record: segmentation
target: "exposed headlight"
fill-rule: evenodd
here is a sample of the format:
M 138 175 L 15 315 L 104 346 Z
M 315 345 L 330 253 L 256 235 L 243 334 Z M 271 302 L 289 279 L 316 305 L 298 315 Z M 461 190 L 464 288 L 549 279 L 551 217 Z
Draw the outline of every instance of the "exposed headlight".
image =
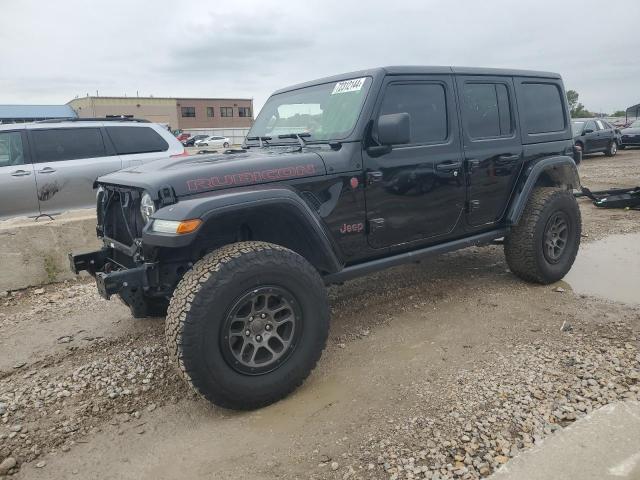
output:
M 145 222 L 149 221 L 151 216 L 155 213 L 156 209 L 155 204 L 149 193 L 145 191 L 141 198 L 140 211 L 143 218 Z
M 202 222 L 200 219 L 196 219 L 180 221 L 175 221 L 155 219 L 150 226 L 150 230 L 157 233 L 178 234 L 184 234 L 193 232 L 200 226 Z

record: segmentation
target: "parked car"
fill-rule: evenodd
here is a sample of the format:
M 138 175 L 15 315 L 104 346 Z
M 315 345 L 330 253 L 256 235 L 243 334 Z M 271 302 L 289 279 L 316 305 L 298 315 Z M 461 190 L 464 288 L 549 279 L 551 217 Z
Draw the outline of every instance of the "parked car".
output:
M 208 138 L 208 135 L 193 135 L 186 140 L 182 142 L 185 147 L 192 147 L 196 141 L 203 139 Z
M 170 132 L 156 124 L 138 120 L 79 119 L 75 120 L 46 121 L 33 123 L 0 125 L 0 219 L 21 216 L 53 215 L 69 210 L 95 206 L 95 192 L 92 186 L 97 177 L 123 168 L 135 166 L 162 158 L 179 156 L 186 153 L 183 147 Z
M 621 139 L 620 148 L 623 149 L 629 146 L 640 146 L 640 120 L 636 120 L 627 127 L 621 130 Z
M 230 139 L 226 137 L 218 136 L 208 136 L 208 137 L 196 141 L 194 145 L 197 147 L 219 147 L 228 148 L 230 145 Z
M 244 149 L 169 162 L 159 161 L 99 178 L 97 235 L 102 239 L 103 249 L 70 257 L 73 272 L 86 271 L 95 276 L 98 291 L 105 299 L 117 294 L 136 317 L 167 314 L 165 326 L 168 355 L 191 386 L 209 401 L 227 408 L 248 409 L 262 407 L 285 397 L 301 384 L 314 368 L 326 343 L 331 311 L 325 287 L 382 269 L 502 238 L 509 271 L 526 281 L 548 285 L 561 279 L 571 269 L 581 240 L 580 212 L 572 190 L 580 188 L 567 103 L 561 77 L 552 73 L 496 69 L 405 66 L 373 69 L 326 78 L 282 89 L 268 99 L 245 140 Z
M 608 122 L 601 119 L 573 119 L 572 124 L 575 145 L 581 149 L 583 154 L 602 152 L 607 156 L 615 156 L 621 142 L 620 137 L 620 131 Z

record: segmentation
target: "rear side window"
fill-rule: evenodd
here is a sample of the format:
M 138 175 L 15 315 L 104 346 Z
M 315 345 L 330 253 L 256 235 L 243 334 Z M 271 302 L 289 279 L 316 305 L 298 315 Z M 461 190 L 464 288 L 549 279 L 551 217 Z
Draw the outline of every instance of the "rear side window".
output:
M 113 143 L 116 151 L 118 155 L 157 152 L 167 151 L 169 147 L 168 143 L 155 131 L 151 128 L 145 127 L 111 126 L 113 127 L 106 127 L 107 132 Z
M 565 129 L 565 117 L 563 109 L 563 102 L 560 90 L 557 85 L 548 83 L 522 83 L 522 115 L 526 125 L 526 133 L 531 134 L 558 132 Z
M 445 92 L 444 87 L 439 84 L 416 84 L 391 84 L 387 87 L 381 108 L 380 115 L 399 113 L 409 113 L 411 120 L 411 144 L 428 143 L 443 141 L 448 137 L 448 125 Z
M 105 147 L 100 129 L 96 128 L 70 128 L 66 129 L 49 129 L 45 130 L 35 129 L 31 130 L 30 133 L 37 162 L 42 163 L 87 158 L 92 158 L 105 156 Z
M 471 138 L 487 138 L 505 136 L 512 134 L 512 120 L 510 104 L 507 87 L 503 84 L 475 83 L 465 83 L 463 95 L 464 105 L 464 116 L 466 124 L 466 130 Z

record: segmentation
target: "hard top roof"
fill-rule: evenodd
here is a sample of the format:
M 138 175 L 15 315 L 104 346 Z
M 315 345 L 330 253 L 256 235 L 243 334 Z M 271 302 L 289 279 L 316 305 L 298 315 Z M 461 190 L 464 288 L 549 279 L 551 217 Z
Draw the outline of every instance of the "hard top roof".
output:
M 294 85 L 277 90 L 274 94 L 280 93 L 306 87 L 325 83 L 329 83 L 366 76 L 399 75 L 448 74 L 465 75 L 508 76 L 533 77 L 543 78 L 560 79 L 560 75 L 556 73 L 542 71 L 494 68 L 470 67 L 440 66 L 388 66 L 350 72 L 314 80 Z

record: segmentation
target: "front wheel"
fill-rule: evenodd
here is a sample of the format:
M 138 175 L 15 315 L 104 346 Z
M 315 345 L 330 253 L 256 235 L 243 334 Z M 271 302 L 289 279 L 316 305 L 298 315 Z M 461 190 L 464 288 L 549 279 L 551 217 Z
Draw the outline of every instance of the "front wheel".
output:
M 504 247 L 507 262 L 512 272 L 524 280 L 544 284 L 552 283 L 563 278 L 572 266 L 578 251 L 581 237 L 581 214 L 577 203 L 571 191 L 558 188 L 536 188 L 531 195 L 520 220 L 505 239 Z
M 228 142 L 224 142 L 223 147 L 225 148 L 229 148 L 229 144 Z
M 320 275 L 303 257 L 283 247 L 263 242 L 242 242 L 225 246 L 209 254 L 196 263 L 180 282 L 170 303 L 166 324 L 166 340 L 168 349 L 182 375 L 200 394 L 213 403 L 224 408 L 247 410 L 265 406 L 283 398 L 299 386 L 314 368 L 326 343 L 329 325 L 329 309 L 326 291 Z
M 614 140 L 612 141 L 611 141 L 604 153 L 605 153 L 606 156 L 611 157 L 615 156 L 617 152 L 618 148 L 618 143 Z

